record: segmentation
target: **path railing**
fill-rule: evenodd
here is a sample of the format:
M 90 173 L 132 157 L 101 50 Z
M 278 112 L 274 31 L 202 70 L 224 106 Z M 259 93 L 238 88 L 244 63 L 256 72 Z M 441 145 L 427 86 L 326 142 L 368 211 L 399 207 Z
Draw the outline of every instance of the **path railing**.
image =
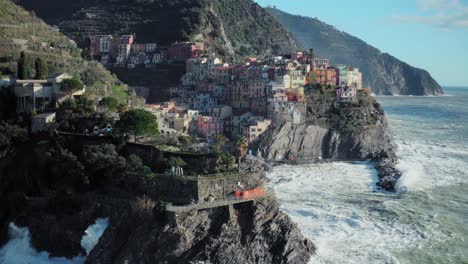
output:
M 256 200 L 258 198 L 241 199 L 243 198 L 226 198 L 225 200 L 221 200 L 210 202 L 198 203 L 179 206 L 175 206 L 170 203 L 169 202 L 166 206 L 166 211 L 178 213 L 179 212 L 183 212 L 193 210 L 200 210 L 227 206 L 232 205 L 249 202 Z

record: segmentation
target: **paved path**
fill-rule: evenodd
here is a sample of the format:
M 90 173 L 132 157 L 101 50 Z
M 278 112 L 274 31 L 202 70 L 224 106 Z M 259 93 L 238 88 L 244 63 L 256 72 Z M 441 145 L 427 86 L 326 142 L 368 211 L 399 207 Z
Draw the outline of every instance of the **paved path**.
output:
M 171 204 L 167 204 L 166 207 L 166 211 L 173 212 L 178 213 L 176 212 L 181 212 L 193 210 L 199 210 L 213 208 L 244 203 L 256 200 L 256 198 L 246 199 L 241 199 L 231 198 L 229 199 L 216 201 L 209 203 L 210 202 L 192 204 L 180 206 L 174 206 Z

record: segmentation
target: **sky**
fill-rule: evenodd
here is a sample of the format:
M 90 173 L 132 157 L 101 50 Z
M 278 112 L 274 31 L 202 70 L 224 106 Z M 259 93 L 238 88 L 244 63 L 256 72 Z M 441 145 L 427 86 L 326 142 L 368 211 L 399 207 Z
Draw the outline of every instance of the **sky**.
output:
M 274 5 L 278 8 L 289 13 L 317 18 L 365 41 L 371 45 L 400 59 L 415 67 L 426 69 L 442 86 L 463 86 L 468 87 L 468 0 L 336 0 L 332 1 L 314 0 L 254 0 L 262 6 Z

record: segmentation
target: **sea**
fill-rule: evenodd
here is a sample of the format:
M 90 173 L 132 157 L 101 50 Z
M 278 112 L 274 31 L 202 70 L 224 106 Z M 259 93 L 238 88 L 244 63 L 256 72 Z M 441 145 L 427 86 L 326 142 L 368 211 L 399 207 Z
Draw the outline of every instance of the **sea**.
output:
M 446 95 L 437 97 L 414 97 L 410 96 L 382 97 L 377 98 L 387 112 L 398 148 L 397 152 L 400 159 L 398 167 L 404 173 L 398 184 L 397 193 L 381 192 L 376 187 L 377 178 L 375 169 L 370 162 L 342 163 L 277 167 L 268 175 L 271 187 L 275 190 L 283 211 L 287 213 L 299 226 L 303 234 L 317 245 L 317 254 L 312 258 L 311 263 L 324 263 L 375 264 L 384 263 L 441 264 L 448 263 L 459 264 L 468 263 L 468 88 L 446 87 L 445 91 Z

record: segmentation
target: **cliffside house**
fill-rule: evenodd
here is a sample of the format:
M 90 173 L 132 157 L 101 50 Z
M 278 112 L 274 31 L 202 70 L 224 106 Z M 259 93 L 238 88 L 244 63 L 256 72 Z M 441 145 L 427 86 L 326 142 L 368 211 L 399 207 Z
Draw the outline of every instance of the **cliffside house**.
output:
M 17 100 L 17 112 L 31 112 L 37 109 L 55 108 L 58 103 L 70 97 L 70 96 L 70 95 L 60 90 L 62 81 L 66 79 L 70 79 L 73 77 L 65 73 L 61 73 L 50 76 L 47 80 L 13 80 L 13 90 Z M 82 96 L 85 92 L 85 87 L 82 90 L 74 92 L 71 96 L 74 97 Z
M 357 98 L 357 87 L 351 87 L 345 86 L 347 87 L 340 87 L 336 89 L 336 93 L 337 101 L 340 102 L 352 102 L 356 100 Z
M 331 67 L 320 67 L 322 68 L 318 68 L 314 69 L 315 79 L 316 80 L 312 83 L 317 83 L 323 85 L 336 85 L 337 83 L 337 72 L 335 68 Z

